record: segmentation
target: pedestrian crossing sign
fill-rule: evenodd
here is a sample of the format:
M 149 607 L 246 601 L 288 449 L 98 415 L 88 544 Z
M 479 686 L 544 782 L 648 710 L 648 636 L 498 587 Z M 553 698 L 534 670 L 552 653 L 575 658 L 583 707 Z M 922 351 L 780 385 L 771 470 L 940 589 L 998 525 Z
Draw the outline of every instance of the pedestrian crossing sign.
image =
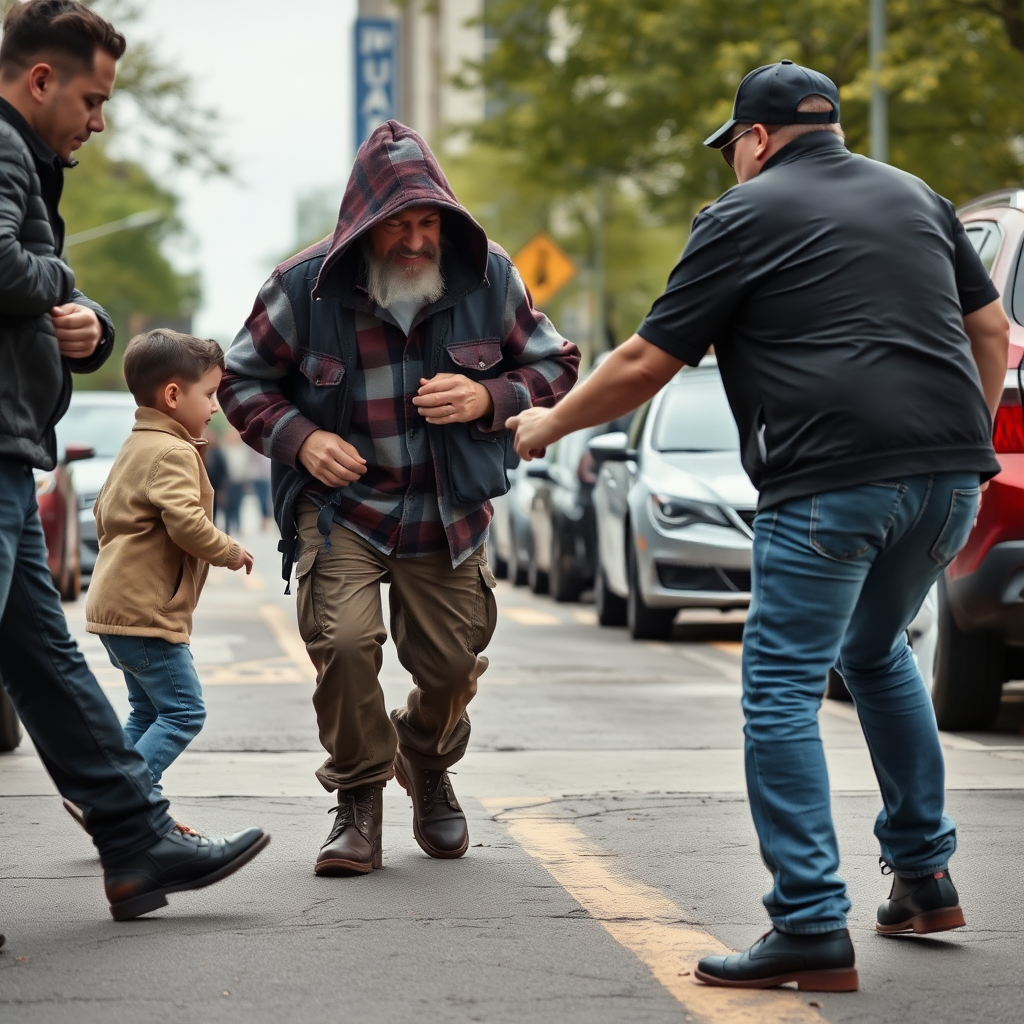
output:
M 542 306 L 576 275 L 576 266 L 570 257 L 545 233 L 538 233 L 514 255 L 513 261 L 529 291 L 536 306 Z

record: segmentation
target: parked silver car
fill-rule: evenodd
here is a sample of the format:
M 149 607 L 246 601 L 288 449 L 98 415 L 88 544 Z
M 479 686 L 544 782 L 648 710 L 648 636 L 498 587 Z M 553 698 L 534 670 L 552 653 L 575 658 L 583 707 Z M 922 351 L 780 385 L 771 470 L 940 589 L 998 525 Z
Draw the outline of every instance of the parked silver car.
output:
M 494 512 L 488 538 L 488 557 L 495 576 L 500 579 L 508 578 L 515 587 L 527 584 L 532 542 L 530 512 L 538 481 L 546 473 L 547 463 L 543 458 L 526 463 L 520 463 L 508 474 L 511 485 L 508 493 L 491 499 Z
M 68 444 L 87 445 L 95 450 L 93 457 L 78 461 L 75 468 L 75 484 L 78 497 L 78 506 L 81 571 L 83 575 L 91 575 L 98 555 L 98 544 L 93 509 L 97 495 L 106 480 L 118 451 L 131 432 L 134 422 L 136 404 L 132 395 L 126 392 L 75 391 L 69 409 L 57 426 L 58 449 L 63 452 Z
M 628 432 L 609 433 L 591 440 L 590 450 L 601 466 L 594 494 L 598 541 L 595 591 L 598 619 L 604 625 L 628 624 L 634 638 L 667 638 L 676 613 L 681 608 L 745 609 L 750 603 L 752 524 L 758 495 L 741 466 L 737 432 L 715 361 L 706 359 L 699 368 L 684 368 L 648 405 L 637 410 Z

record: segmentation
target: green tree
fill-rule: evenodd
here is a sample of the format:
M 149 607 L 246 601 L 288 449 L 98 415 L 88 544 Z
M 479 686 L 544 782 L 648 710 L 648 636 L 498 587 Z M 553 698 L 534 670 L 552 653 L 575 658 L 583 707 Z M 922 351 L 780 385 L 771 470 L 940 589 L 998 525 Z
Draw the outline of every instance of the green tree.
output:
M 476 141 L 513 150 L 555 191 L 578 187 L 599 173 L 632 178 L 650 208 L 686 216 L 734 183 L 722 160 L 700 144 L 728 115 L 736 85 L 748 69 L 786 57 L 821 69 L 840 85 L 843 121 L 852 150 L 866 150 L 870 75 L 867 59 L 868 0 L 635 0 L 491 0 L 484 16 L 493 44 L 485 62 L 465 68 L 462 81 L 485 86 L 497 113 L 472 130 Z M 1017 100 L 1024 71 L 1024 4 L 1019 0 L 888 0 L 889 44 L 883 82 L 890 94 L 891 160 L 956 200 L 1019 181 L 1024 173 L 1024 108 Z
M 115 354 L 98 373 L 77 378 L 77 387 L 109 389 L 124 387 L 120 357 L 130 335 L 139 328 L 159 320 L 178 324 L 195 309 L 200 295 L 197 276 L 176 272 L 162 251 L 162 242 L 180 229 L 176 214 L 177 200 L 171 192 L 159 186 L 139 164 L 111 159 L 105 143 L 101 137 L 92 139 L 79 165 L 67 173 L 62 207 L 70 236 L 93 227 L 119 222 L 132 214 L 155 210 L 162 218 L 151 226 L 121 231 L 67 247 L 67 257 L 75 272 L 77 287 L 106 308 L 114 319 L 117 341 Z

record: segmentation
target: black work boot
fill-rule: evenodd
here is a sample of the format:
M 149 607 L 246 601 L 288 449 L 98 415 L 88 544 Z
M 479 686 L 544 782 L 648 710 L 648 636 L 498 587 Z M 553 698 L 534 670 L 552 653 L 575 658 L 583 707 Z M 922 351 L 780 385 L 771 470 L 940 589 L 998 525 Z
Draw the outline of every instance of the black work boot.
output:
M 201 888 L 226 878 L 252 859 L 269 844 L 271 836 L 256 826 L 223 838 L 211 839 L 194 832 L 184 833 L 175 827 L 148 849 L 105 867 L 104 884 L 112 915 L 115 920 L 129 920 L 167 905 L 166 894 Z
M 853 946 L 847 928 L 816 934 L 788 934 L 772 929 L 745 951 L 726 956 L 718 955 L 701 958 L 694 977 L 707 984 L 717 986 L 751 988 L 771 988 L 794 981 L 801 991 L 845 992 L 858 990 L 859 982 Z
M 957 891 L 946 869 L 923 877 L 909 877 L 893 872 L 893 882 L 889 898 L 878 907 L 876 930 L 883 934 L 910 932 L 921 934 L 950 930 L 964 926 L 965 922 Z M 883 874 L 886 866 L 883 861 Z
M 445 859 L 461 857 L 468 849 L 469 835 L 465 815 L 455 796 L 447 770 L 418 768 L 398 751 L 395 761 L 396 779 L 412 798 L 414 836 L 420 848 L 431 857 Z
M 382 843 L 383 785 L 367 785 L 351 790 L 338 792 L 338 806 L 330 810 L 336 815 L 334 824 L 317 857 L 314 871 L 318 875 L 341 876 L 370 873 L 373 869 L 382 867 Z

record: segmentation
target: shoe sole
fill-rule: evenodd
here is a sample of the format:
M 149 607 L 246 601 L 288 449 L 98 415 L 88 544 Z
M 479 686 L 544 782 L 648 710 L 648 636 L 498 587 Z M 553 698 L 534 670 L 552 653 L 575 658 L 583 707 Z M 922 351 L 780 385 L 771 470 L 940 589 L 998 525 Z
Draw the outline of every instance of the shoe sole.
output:
M 110 905 L 110 911 L 114 919 L 118 921 L 130 920 L 163 907 L 167 905 L 167 895 L 183 891 L 197 890 L 218 882 L 231 875 L 253 859 L 270 843 L 271 835 L 265 833 L 249 847 L 228 863 L 217 870 L 198 879 L 169 886 L 148 892 L 134 898 Z
M 859 990 L 859 978 L 856 968 L 794 972 L 766 978 L 747 981 L 729 980 L 704 973 L 699 968 L 695 970 L 695 977 L 702 982 L 711 986 L 754 989 L 763 989 L 779 987 L 788 983 L 795 983 L 800 991 L 817 992 L 850 992 Z
M 314 872 L 317 876 L 340 877 L 368 874 L 383 867 L 382 858 L 382 848 L 377 847 L 370 862 L 365 862 L 338 858 L 326 859 L 315 864 Z
M 460 848 L 453 850 L 441 850 L 434 847 L 424 839 L 420 832 L 417 818 L 414 810 L 413 829 L 414 837 L 419 847 L 433 859 L 457 859 L 463 856 L 468 849 L 469 843 L 468 831 L 465 841 Z M 396 761 L 395 770 L 395 779 L 413 800 L 412 789 L 400 771 Z
M 962 910 L 960 906 L 949 908 L 944 908 L 922 913 L 897 924 L 887 925 L 876 923 L 876 931 L 882 934 L 892 934 L 907 933 L 926 934 L 951 930 L 962 927 L 966 924 Z

